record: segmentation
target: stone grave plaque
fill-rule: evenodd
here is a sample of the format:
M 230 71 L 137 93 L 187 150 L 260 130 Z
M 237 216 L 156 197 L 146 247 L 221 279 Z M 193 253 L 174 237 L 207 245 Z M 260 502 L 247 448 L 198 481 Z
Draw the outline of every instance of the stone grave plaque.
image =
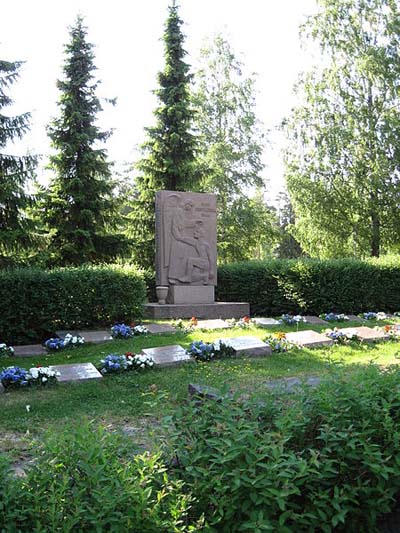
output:
M 345 333 L 351 332 L 355 332 L 359 338 L 363 342 L 372 342 L 384 340 L 388 340 L 389 336 L 381 330 L 376 330 L 372 328 L 364 326 L 360 326 L 358 327 L 346 328 L 342 328 L 339 330 Z
M 17 356 L 22 357 L 26 357 L 42 355 L 47 355 L 47 351 L 46 350 L 43 346 L 39 344 L 35 344 L 35 345 L 14 346 L 14 355 Z
M 100 343 L 109 341 L 114 339 L 111 335 L 110 330 L 89 330 L 85 331 L 73 330 L 69 331 L 65 330 L 66 331 L 56 331 L 56 333 L 60 338 L 64 338 L 66 334 L 70 334 L 74 336 L 80 336 L 84 338 L 85 343 Z
M 349 321 L 351 321 L 362 322 L 362 318 L 360 318 L 360 317 L 356 315 L 350 314 L 351 315 L 347 315 L 349 319 Z
M 218 339 L 223 343 L 232 347 L 235 351 L 235 356 L 259 356 L 268 355 L 272 353 L 271 347 L 256 337 L 250 336 L 243 336 L 234 338 Z
M 154 365 L 161 367 L 177 365 L 186 362 L 193 361 L 192 357 L 188 354 L 182 346 L 178 345 L 173 345 L 169 346 L 166 346 L 151 348 L 142 349 L 142 353 L 147 356 L 152 357 L 154 361 Z
M 266 387 L 271 390 L 276 390 L 280 392 L 285 392 L 289 393 L 296 392 L 296 390 L 303 386 L 316 387 L 321 384 L 321 378 L 316 376 L 313 376 L 305 378 L 298 378 L 294 377 L 277 379 L 265 383 Z
M 61 382 L 84 381 L 94 379 L 101 379 L 103 376 L 96 368 L 92 363 L 82 363 L 78 364 L 74 364 L 56 365 L 49 367 L 52 369 L 59 372 L 60 374 L 57 378 L 58 381 Z
M 273 318 L 261 317 L 254 317 L 256 318 L 252 319 L 254 323 L 258 326 L 263 327 L 267 327 L 271 326 L 280 325 L 279 321 Z
M 195 329 L 224 329 L 232 327 L 229 323 L 224 320 L 220 319 L 212 319 L 208 320 L 198 320 L 197 326 L 195 326 Z
M 176 328 L 169 324 L 165 323 L 144 323 L 143 325 L 148 329 L 151 334 L 152 334 L 176 333 Z
M 290 342 L 299 346 L 307 348 L 313 348 L 332 345 L 333 341 L 322 334 L 316 332 L 312 330 L 305 330 L 303 331 L 286 333 L 286 339 Z
M 328 323 L 328 322 L 316 316 L 304 316 L 303 318 L 305 319 L 307 323 L 317 325 L 327 325 Z

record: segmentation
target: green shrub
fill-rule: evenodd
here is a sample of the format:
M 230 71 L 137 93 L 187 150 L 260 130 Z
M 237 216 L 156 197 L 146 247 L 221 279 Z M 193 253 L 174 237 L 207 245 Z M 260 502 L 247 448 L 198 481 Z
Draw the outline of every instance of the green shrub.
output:
M 27 472 L 26 478 L 14 478 L 7 474 L 0 460 L 1 477 L 0 486 L 0 523 L 2 532 L 86 531 L 141 532 L 181 532 L 194 530 L 187 524 L 191 498 L 183 489 L 182 483 L 170 480 L 165 467 L 157 454 L 131 455 L 124 442 L 114 435 L 107 434 L 103 429 L 85 425 L 81 428 L 63 432 L 52 438 L 42 447 L 34 465 Z
M 277 531 L 281 532 L 304 531 L 375 531 L 379 516 L 393 509 L 400 495 L 400 370 L 394 367 L 382 372 L 372 366 L 350 377 L 344 371 L 316 389 L 304 391 L 297 396 L 271 395 L 264 401 L 244 404 L 226 396 L 218 402 L 210 401 L 183 406 L 170 423 L 172 441 L 170 451 L 177 457 L 177 475 L 190 489 L 196 501 L 195 510 L 217 531 Z
M 335 312 L 356 313 L 373 310 L 380 311 L 400 311 L 400 260 L 363 261 L 347 259 L 339 260 L 310 260 L 274 260 L 261 262 L 255 261 L 220 266 L 218 270 L 218 279 L 217 296 L 219 301 L 249 301 L 252 314 L 279 315 L 285 313 L 300 313 L 319 314 L 325 312 Z
M 134 267 L 124 267 L 108 266 L 106 267 L 89 267 L 57 269 L 49 271 L 37 269 L 20 269 L 0 271 L 0 341 L 9 344 L 20 344 L 34 341 L 39 342 L 52 335 L 56 329 L 72 329 L 109 325 L 113 322 L 140 318 L 145 297 L 145 285 L 140 273 Z

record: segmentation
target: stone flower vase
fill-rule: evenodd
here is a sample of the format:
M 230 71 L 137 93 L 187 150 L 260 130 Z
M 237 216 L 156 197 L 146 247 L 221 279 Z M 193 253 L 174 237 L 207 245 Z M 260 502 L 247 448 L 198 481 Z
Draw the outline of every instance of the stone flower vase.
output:
M 159 306 L 160 305 L 165 305 L 168 293 L 169 287 L 167 286 L 156 286 L 156 293 Z

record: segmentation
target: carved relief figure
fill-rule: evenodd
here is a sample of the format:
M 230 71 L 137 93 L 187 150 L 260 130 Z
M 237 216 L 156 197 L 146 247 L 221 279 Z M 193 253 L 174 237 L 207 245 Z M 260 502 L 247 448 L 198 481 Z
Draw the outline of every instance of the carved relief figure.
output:
M 192 246 L 197 253 L 197 257 L 188 257 L 186 265 L 186 276 L 181 280 L 187 282 L 202 281 L 204 285 L 209 283 L 209 282 L 214 276 L 212 265 L 213 265 L 211 254 L 210 246 L 208 242 L 204 240 L 204 229 L 202 221 L 196 221 L 196 225 L 193 234 L 193 238 L 188 238 L 184 240 Z
M 178 196 L 171 194 L 165 203 L 164 210 L 164 241 L 165 245 L 164 252 L 164 266 L 168 268 L 168 283 L 173 284 L 186 281 L 186 259 L 190 253 L 190 245 L 187 240 L 187 232 L 191 231 L 194 227 L 193 210 L 193 203 L 187 200 L 181 208 Z

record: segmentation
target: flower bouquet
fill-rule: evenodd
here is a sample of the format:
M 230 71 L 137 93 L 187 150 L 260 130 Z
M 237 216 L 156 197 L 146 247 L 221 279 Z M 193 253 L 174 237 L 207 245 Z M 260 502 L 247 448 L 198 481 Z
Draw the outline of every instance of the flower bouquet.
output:
M 110 354 L 100 361 L 100 365 L 99 369 L 102 374 L 118 373 L 131 370 L 141 371 L 153 367 L 154 363 L 153 359 L 149 356 L 145 355 L 136 355 L 128 351 L 125 355 Z
M 235 353 L 232 347 L 220 340 L 213 343 L 206 343 L 202 341 L 196 341 L 192 342 L 187 352 L 197 360 L 200 361 L 209 361 L 223 358 L 232 357 Z
M 265 337 L 264 342 L 269 345 L 273 353 L 280 353 L 289 351 L 294 345 L 286 339 L 286 334 L 282 332 L 278 332 L 275 334 L 270 334 Z
M 149 330 L 145 326 L 141 325 L 133 325 L 129 326 L 123 323 L 117 324 L 111 327 L 111 337 L 119 339 L 128 339 L 134 336 L 144 335 L 149 333 Z
M 14 354 L 14 349 L 10 346 L 8 346 L 4 343 L 0 343 L 0 359 L 3 358 L 8 358 L 13 356 Z
M 283 314 L 280 320 L 278 321 L 282 324 L 290 325 L 297 324 L 297 325 L 302 322 L 305 323 L 308 321 L 303 317 L 301 315 L 297 315 Z
M 358 340 L 357 332 L 356 330 L 343 332 L 343 331 L 335 327 L 336 328 L 324 330 L 324 334 L 336 343 L 345 344 L 349 343 L 350 341 L 354 341 Z
M 318 317 L 328 322 L 332 322 L 336 321 L 340 322 L 349 320 L 348 316 L 344 314 L 337 314 L 335 313 L 332 312 L 328 313 L 323 313 Z
M 58 351 L 64 349 L 68 347 L 72 347 L 84 344 L 84 338 L 80 336 L 74 336 L 70 334 L 66 334 L 64 339 L 58 338 L 51 338 L 45 341 L 44 344 L 45 348 L 49 351 Z

